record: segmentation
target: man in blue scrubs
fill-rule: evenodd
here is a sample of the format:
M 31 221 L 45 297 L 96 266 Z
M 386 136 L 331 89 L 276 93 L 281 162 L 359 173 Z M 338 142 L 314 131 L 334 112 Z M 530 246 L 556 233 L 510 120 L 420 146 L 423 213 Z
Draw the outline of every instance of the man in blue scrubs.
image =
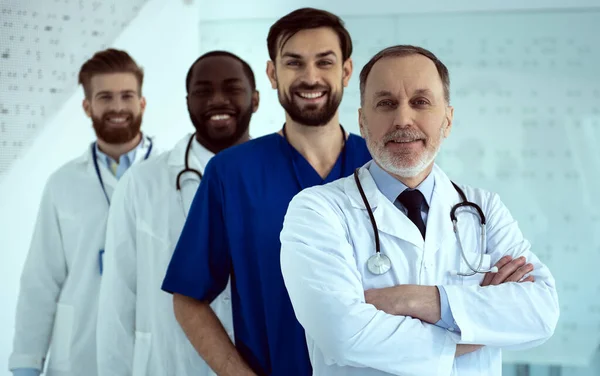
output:
M 344 88 L 349 82 L 353 68 L 351 59 L 352 41 L 338 16 L 320 10 L 305 8 L 293 12 L 278 20 L 270 29 L 267 41 L 270 58 L 267 67 L 267 74 L 285 112 L 285 123 L 281 131 L 226 149 L 211 159 L 207 166 L 163 283 L 163 290 L 174 294 L 174 310 L 178 321 L 197 351 L 218 375 L 312 375 L 304 330 L 297 321 L 281 275 L 279 237 L 288 205 L 292 198 L 304 188 L 327 183 L 352 174 L 354 170 L 369 161 L 371 157 L 362 138 L 345 132 L 339 123 L 338 110 Z M 230 277 L 231 281 L 235 347 L 208 304 L 226 288 Z

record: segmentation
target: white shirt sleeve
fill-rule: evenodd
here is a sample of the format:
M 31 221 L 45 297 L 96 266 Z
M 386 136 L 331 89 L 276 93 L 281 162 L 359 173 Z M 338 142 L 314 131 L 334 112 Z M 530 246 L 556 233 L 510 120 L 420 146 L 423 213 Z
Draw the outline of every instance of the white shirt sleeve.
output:
M 281 235 L 281 266 L 284 279 L 296 316 L 310 338 L 328 361 L 338 365 L 374 369 L 396 375 L 413 376 L 429 374 L 448 375 L 452 374 L 456 344 L 446 330 L 408 317 L 390 315 L 365 302 L 364 291 L 354 255 L 355 251 L 349 241 L 340 210 L 328 203 L 317 190 L 309 188 L 297 195 L 289 205 Z
M 535 277 L 535 282 L 518 283 L 514 282 L 506 283 L 496 286 L 458 286 L 452 285 L 444 286 L 454 318 L 461 331 L 459 343 L 478 344 L 513 350 L 524 349 L 540 345 L 553 335 L 559 316 L 559 304 L 554 279 L 549 270 L 530 249 L 531 245 L 523 236 L 517 224 L 497 194 L 491 194 L 486 212 L 487 222 L 487 252 L 491 255 L 492 265 L 504 256 L 509 254 L 513 259 L 523 256 L 534 266 L 534 271 L 529 274 Z
M 63 284 L 67 277 L 67 263 L 62 241 L 60 224 L 52 191 L 53 177 L 51 177 L 45 187 L 42 197 L 30 248 L 22 272 L 16 314 L 14 345 L 9 361 L 9 369 L 24 368 L 32 368 L 42 370 L 49 347 L 54 325 L 54 319 L 57 308 L 57 303 Z
M 108 218 L 104 258 L 104 268 L 101 284 L 99 302 L 97 328 L 97 359 L 99 376 L 127 376 L 132 374 L 135 338 L 136 284 L 137 277 L 136 266 L 136 217 L 133 205 L 134 191 L 133 187 L 134 181 L 130 174 L 125 174 L 121 179 L 114 192 L 111 199 L 111 205 Z

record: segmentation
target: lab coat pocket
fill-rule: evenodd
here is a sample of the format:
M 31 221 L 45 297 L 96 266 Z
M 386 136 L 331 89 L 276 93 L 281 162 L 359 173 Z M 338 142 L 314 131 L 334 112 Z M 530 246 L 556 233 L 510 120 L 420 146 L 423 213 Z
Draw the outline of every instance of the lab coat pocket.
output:
M 481 266 L 479 266 L 481 254 L 471 252 L 466 254 L 466 256 L 474 270 L 486 270 L 490 269 L 491 265 L 491 256 L 488 254 L 484 254 L 481 261 Z M 475 273 L 477 274 L 466 276 L 461 276 L 462 285 L 479 285 L 482 283 L 486 273 Z M 461 265 L 460 269 L 461 273 L 468 274 L 473 274 L 473 272 L 461 257 Z
M 51 360 L 49 367 L 58 371 L 69 371 L 70 367 L 70 353 L 72 342 L 73 332 L 74 306 L 58 303 L 56 311 L 52 335 L 50 355 Z
M 132 376 L 146 376 L 148 372 L 148 366 L 150 354 L 151 346 L 151 333 L 146 332 L 142 332 L 136 331 L 135 336 L 135 342 L 133 364 L 133 369 Z

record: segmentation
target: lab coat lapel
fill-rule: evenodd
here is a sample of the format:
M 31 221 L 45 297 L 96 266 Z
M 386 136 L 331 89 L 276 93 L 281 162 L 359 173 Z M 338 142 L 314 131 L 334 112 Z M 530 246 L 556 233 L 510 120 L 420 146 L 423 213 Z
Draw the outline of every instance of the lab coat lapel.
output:
M 117 183 L 117 179 L 112 173 L 105 165 L 102 161 L 98 160 L 96 161 L 104 186 L 104 188 L 109 199 L 111 198 L 112 194 Z M 84 157 L 87 165 L 87 169 L 89 173 L 93 178 L 98 187 L 98 191 L 102 200 L 106 200 L 104 193 L 100 184 L 95 166 L 94 160 L 92 152 L 93 143 L 88 147 L 88 151 L 86 152 Z
M 379 190 L 368 169 L 371 162 L 360 168 L 359 173 L 359 178 L 365 194 L 370 205 L 379 231 L 411 243 L 417 247 L 422 249 L 424 245 L 424 241 L 418 229 L 413 222 L 388 200 L 383 195 Z M 353 176 L 346 180 L 344 189 L 353 207 L 363 210 L 367 226 L 372 227 L 364 202 Z
M 444 172 L 435 164 L 432 172 L 435 178 L 435 184 L 430 208 L 428 214 L 426 229 L 425 252 L 428 254 L 435 254 L 442 246 L 446 242 L 454 237 L 453 227 L 451 222 L 450 213 L 452 206 L 459 202 L 460 198 L 450 180 Z

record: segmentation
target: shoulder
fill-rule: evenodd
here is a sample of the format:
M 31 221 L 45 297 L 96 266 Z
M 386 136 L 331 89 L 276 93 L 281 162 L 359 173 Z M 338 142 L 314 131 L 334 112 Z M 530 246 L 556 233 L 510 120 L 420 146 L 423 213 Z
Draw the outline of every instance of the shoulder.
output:
M 309 208 L 316 212 L 322 212 L 326 211 L 333 212 L 340 214 L 347 205 L 349 199 L 346 193 L 345 187 L 350 179 L 354 179 L 353 174 L 348 177 L 342 178 L 329 183 L 309 187 L 296 194 L 290 203 L 290 208 L 298 208 L 302 207 Z
M 478 205 L 480 207 L 487 217 L 497 214 L 501 211 L 507 210 L 500 198 L 499 194 L 487 189 L 463 183 L 454 182 L 458 188 L 464 192 L 467 200 Z M 446 179 L 451 183 L 450 179 L 444 174 L 441 176 Z M 460 199 L 460 197 L 457 191 L 457 198 Z
M 269 155 L 274 147 L 279 147 L 282 140 L 281 136 L 276 133 L 272 133 L 261 137 L 250 140 L 241 144 L 230 147 L 220 152 L 211 159 L 215 164 L 228 163 L 233 161 L 242 162 L 249 158 L 253 160 L 261 158 L 265 155 Z M 239 158 L 244 158 L 243 160 L 239 160 Z
M 65 163 L 53 172 L 50 175 L 47 182 L 47 186 L 53 187 L 57 186 L 61 188 L 67 186 L 72 186 L 77 183 L 78 178 L 87 177 L 88 173 L 89 163 L 91 160 L 91 153 L 89 149 L 86 153 Z
M 206 167 L 205 176 L 213 176 L 218 170 L 220 174 L 226 171 L 230 173 L 237 171 L 243 171 L 250 167 L 253 167 L 260 164 L 268 162 L 270 158 L 273 158 L 274 150 L 280 150 L 282 139 L 280 135 L 276 133 L 272 133 L 261 137 L 250 140 L 241 144 L 230 147 L 213 156 Z

